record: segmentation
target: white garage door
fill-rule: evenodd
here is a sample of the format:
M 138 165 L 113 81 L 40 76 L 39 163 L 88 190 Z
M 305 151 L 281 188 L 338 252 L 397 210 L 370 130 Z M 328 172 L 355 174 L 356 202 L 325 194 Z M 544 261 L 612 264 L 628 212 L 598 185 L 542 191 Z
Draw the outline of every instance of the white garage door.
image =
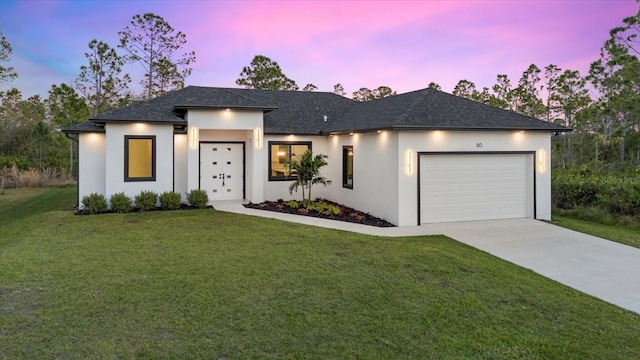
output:
M 450 155 L 420 155 L 420 223 L 428 223 L 483 220 L 533 217 L 533 155 L 527 154 L 466 154 Z

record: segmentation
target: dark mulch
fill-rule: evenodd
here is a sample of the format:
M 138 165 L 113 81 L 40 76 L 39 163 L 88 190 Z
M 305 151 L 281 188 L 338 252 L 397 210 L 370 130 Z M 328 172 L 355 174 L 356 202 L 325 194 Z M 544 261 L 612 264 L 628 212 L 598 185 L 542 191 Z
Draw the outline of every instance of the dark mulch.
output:
M 280 201 L 267 201 L 257 204 L 251 203 L 243 205 L 248 208 L 263 210 L 307 216 L 361 224 L 380 227 L 394 227 L 396 226 L 383 219 L 378 218 L 369 214 L 332 202 L 325 200 L 321 200 L 324 202 L 339 207 L 341 211 L 339 215 L 320 213 L 316 211 L 307 211 L 301 207 L 296 209 L 288 206 L 286 201 L 278 200 Z

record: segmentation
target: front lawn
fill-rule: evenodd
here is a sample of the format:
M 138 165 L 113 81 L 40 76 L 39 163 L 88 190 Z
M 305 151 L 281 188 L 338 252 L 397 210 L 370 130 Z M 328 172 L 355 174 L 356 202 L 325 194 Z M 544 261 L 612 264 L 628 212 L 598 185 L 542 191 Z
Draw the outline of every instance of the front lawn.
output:
M 554 214 L 552 223 L 556 225 L 584 233 L 603 238 L 631 246 L 638 248 L 640 248 L 640 231 L 631 228 L 627 228 L 620 225 L 608 225 L 572 218 L 573 217 Z
M 640 317 L 442 236 L 403 238 L 374 237 L 216 211 L 211 209 L 87 216 L 72 216 L 75 188 L 54 188 L 38 193 L 13 188 L 0 198 L 0 358 L 82 359 L 91 358 L 312 359 L 414 359 L 439 358 L 532 359 L 640 359 Z M 19 197 L 21 201 L 5 201 L 3 196 Z

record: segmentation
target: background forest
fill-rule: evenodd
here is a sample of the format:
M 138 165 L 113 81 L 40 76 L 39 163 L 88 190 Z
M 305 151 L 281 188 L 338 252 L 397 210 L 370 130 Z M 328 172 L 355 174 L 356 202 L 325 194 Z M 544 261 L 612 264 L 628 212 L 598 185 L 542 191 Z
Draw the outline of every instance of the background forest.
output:
M 452 94 L 570 127 L 574 131 L 553 136 L 554 204 L 559 208 L 598 205 L 614 213 L 627 215 L 640 214 L 640 185 L 638 179 L 640 164 L 640 62 L 638 58 L 640 51 L 640 12 L 623 19 L 618 27 L 611 29 L 609 38 L 602 46 L 599 58 L 593 60 L 588 73 L 584 74 L 572 69 L 562 69 L 552 63 L 542 67 L 532 63 L 518 79 L 510 79 L 506 74 L 498 74 L 492 87 L 477 87 L 473 81 L 462 78 L 453 89 Z M 192 72 L 190 65 L 196 61 L 196 52 L 183 52 L 188 38 L 156 14 L 134 15 L 131 22 L 118 33 L 119 43 L 111 44 L 95 39 L 88 41 L 85 65 L 81 66 L 73 83 L 52 84 L 47 99 L 37 95 L 24 99 L 20 89 L 10 87 L 12 79 L 30 74 L 17 74 L 11 65 L 12 43 L 0 32 L 0 83 L 8 90 L 0 92 L 0 168 L 2 172 L 1 188 L 71 182 L 77 171 L 77 141 L 67 137 L 59 130 L 85 121 L 90 117 L 117 107 L 148 99 L 185 86 L 185 80 Z M 290 90 L 299 90 L 297 83 L 284 74 L 278 63 L 263 55 L 257 55 L 249 65 L 242 68 L 236 84 L 248 88 Z M 383 85 L 375 89 L 361 88 L 351 95 L 356 101 L 367 101 L 397 94 L 388 86 Z M 123 70 L 131 66 L 139 66 L 141 77 L 135 80 Z M 336 84 L 332 92 L 346 97 L 342 84 Z M 302 91 L 316 91 L 319 87 L 307 83 Z M 137 93 L 132 90 L 134 80 L 142 90 Z M 441 90 L 437 82 L 424 85 Z

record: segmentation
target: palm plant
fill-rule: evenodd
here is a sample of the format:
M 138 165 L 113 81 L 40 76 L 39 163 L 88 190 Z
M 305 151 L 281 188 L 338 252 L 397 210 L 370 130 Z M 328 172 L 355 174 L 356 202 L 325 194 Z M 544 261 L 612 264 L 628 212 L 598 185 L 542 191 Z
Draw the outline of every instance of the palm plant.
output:
M 298 158 L 292 158 L 288 163 L 291 175 L 296 175 L 295 181 L 289 187 L 290 195 L 294 191 L 298 192 L 298 188 L 302 188 L 303 202 L 308 203 L 311 199 L 311 189 L 313 185 L 321 184 L 326 187 L 331 184 L 331 180 L 329 180 L 320 174 L 320 169 L 327 165 L 327 160 L 328 156 L 324 154 L 319 154 L 314 156 L 311 150 L 308 150 Z

